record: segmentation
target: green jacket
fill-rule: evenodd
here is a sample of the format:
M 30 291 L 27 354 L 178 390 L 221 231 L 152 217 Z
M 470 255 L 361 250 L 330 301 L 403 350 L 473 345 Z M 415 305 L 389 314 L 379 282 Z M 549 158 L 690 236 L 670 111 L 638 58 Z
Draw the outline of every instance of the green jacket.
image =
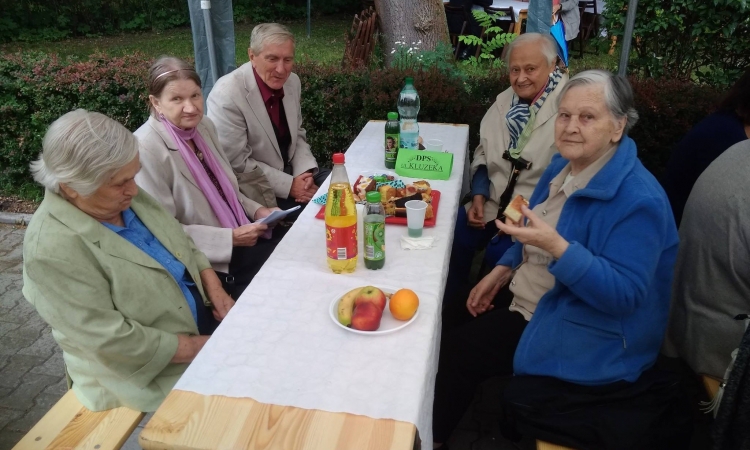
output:
M 178 345 L 177 334 L 198 335 L 198 330 L 186 300 L 178 285 L 166 269 L 145 253 L 55 193 L 47 190 L 43 201 L 31 220 L 24 238 L 24 296 L 52 328 L 53 336 L 62 348 L 67 371 L 78 399 L 90 410 L 97 411 L 123 406 L 146 412 L 154 411 L 172 388 L 188 364 L 170 364 Z M 184 264 L 201 292 L 207 305 L 199 272 L 212 266 L 184 232 L 180 224 L 143 190 L 133 199 L 131 207 L 144 224 L 171 253 Z

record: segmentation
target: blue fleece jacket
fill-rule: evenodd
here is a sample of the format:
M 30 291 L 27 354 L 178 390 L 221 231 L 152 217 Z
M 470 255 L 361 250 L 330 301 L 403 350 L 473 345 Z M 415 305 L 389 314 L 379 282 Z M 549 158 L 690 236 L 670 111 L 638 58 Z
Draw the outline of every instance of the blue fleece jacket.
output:
M 556 229 L 570 244 L 561 258 L 549 264 L 549 272 L 555 276 L 555 286 L 541 298 L 531 320 L 524 331 L 515 353 L 514 370 L 517 375 L 544 375 L 583 385 L 600 385 L 622 380 L 633 382 L 656 361 L 668 320 L 671 284 L 678 243 L 676 227 L 666 195 L 656 180 L 637 159 L 635 142 L 625 136 L 613 157 L 592 179 L 585 188 L 574 192 L 565 203 Z M 531 207 L 545 200 L 549 194 L 549 182 L 569 163 L 558 154 L 554 156 L 530 199 Z M 515 267 L 522 262 L 522 244 L 518 243 L 498 261 L 498 265 Z

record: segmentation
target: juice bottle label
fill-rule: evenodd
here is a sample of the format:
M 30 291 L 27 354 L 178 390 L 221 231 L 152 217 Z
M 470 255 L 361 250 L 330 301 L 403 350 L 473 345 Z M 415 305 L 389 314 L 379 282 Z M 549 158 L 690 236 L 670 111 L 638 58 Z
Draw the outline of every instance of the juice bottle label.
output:
M 356 257 L 358 253 L 357 244 L 356 224 L 345 227 L 335 227 L 326 225 L 326 240 L 327 254 L 328 258 L 336 260 L 345 260 Z
M 385 255 L 385 226 L 383 222 L 364 222 L 364 239 L 365 259 L 376 261 L 384 259 Z
M 385 134 L 385 162 L 395 164 L 397 156 L 397 152 L 399 147 L 399 134 Z

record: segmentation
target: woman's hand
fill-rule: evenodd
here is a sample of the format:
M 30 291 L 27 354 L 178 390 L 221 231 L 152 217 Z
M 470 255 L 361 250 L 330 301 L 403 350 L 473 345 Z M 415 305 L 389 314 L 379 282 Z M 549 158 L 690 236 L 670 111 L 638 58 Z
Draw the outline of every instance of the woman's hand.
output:
M 535 246 L 549 252 L 555 259 L 559 259 L 567 249 L 569 244 L 556 230 L 545 222 L 530 209 L 524 205 L 522 208 L 523 215 L 528 219 L 525 228 L 522 224 L 504 223 L 498 220 L 495 221 L 498 229 L 509 235 L 513 236 L 522 243 Z
M 253 223 L 238 227 L 232 230 L 232 242 L 233 246 L 252 246 L 256 244 L 258 239 L 268 228 L 267 224 L 257 223 Z
M 212 311 L 214 316 L 218 321 L 222 321 L 232 307 L 234 306 L 235 302 L 224 290 L 220 280 L 213 269 L 205 269 L 200 272 L 201 281 L 204 287 L 204 291 L 211 302 L 213 306 Z
M 471 291 L 466 305 L 468 310 L 474 317 L 492 309 L 495 306 L 491 304 L 500 289 L 509 281 L 512 271 L 510 267 L 506 266 L 498 265 L 475 286 Z
M 483 216 L 485 200 L 484 196 L 480 194 L 473 196 L 471 207 L 467 210 L 468 221 L 468 225 L 473 228 L 484 229 L 485 225 L 484 216 Z

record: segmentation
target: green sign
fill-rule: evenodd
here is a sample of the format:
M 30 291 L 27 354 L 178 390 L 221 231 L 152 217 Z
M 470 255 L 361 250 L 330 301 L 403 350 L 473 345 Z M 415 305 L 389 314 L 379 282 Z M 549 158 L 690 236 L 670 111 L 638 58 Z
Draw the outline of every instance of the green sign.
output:
M 438 152 L 407 149 L 399 148 L 395 169 L 397 174 L 406 177 L 441 180 L 445 180 L 449 179 L 451 173 L 453 162 L 453 154 L 449 152 Z

